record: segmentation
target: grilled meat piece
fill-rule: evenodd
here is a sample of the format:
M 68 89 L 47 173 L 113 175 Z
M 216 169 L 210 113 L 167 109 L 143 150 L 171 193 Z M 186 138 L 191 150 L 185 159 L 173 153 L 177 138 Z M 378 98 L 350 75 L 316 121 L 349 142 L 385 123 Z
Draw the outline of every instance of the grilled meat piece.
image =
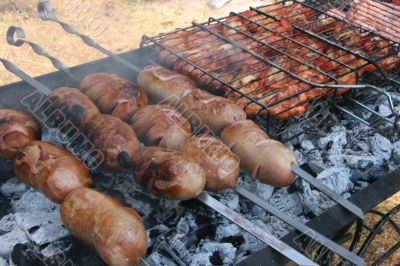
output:
M 7 109 L 0 109 L 0 157 L 11 160 L 14 159 L 20 149 L 21 149 L 31 141 L 36 140 L 40 138 L 40 126 L 36 121 L 26 114 L 15 110 Z
M 85 165 L 68 151 L 55 145 L 49 143 L 38 141 L 32 141 L 18 152 L 14 162 L 15 172 L 18 178 L 28 185 L 39 190 L 51 200 L 59 204 L 73 191 L 83 187 L 89 187 L 92 183 L 91 175 Z

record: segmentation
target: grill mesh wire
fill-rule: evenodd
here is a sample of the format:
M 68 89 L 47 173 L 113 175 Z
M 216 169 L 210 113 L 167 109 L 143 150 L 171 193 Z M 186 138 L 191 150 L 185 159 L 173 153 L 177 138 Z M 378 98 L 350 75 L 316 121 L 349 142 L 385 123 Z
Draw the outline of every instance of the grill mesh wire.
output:
M 233 99 L 244 107 L 248 113 L 262 119 L 269 133 L 275 137 L 282 137 L 282 133 L 295 124 L 303 123 L 316 115 L 307 111 L 315 100 L 329 96 L 330 101 L 338 99 L 345 90 L 333 90 L 319 87 L 318 84 L 359 84 L 363 83 L 385 85 L 391 83 L 398 84 L 399 75 L 389 75 L 386 70 L 393 70 L 398 62 L 399 45 L 388 38 L 372 30 L 356 26 L 339 17 L 327 15 L 327 11 L 332 9 L 332 2 L 328 5 L 323 1 L 309 1 L 302 3 L 295 1 L 282 1 L 277 3 L 255 8 L 238 14 L 233 12 L 227 17 L 219 19 L 210 18 L 208 22 L 200 24 L 194 23 L 192 27 L 177 30 L 173 32 L 152 37 L 143 36 L 142 46 L 153 45 L 158 62 L 165 64 L 180 72 L 190 76 L 206 87 Z M 367 90 L 350 93 L 352 98 L 346 95 L 346 99 L 350 99 L 361 107 L 367 107 L 353 97 L 367 92 Z M 384 117 L 374 113 L 384 121 L 395 125 L 394 116 Z M 369 71 L 375 71 L 374 77 L 360 79 L 360 75 Z M 273 117 L 280 119 L 298 115 L 299 119 L 291 119 L 278 123 Z M 326 108 L 316 108 L 317 112 L 322 111 Z

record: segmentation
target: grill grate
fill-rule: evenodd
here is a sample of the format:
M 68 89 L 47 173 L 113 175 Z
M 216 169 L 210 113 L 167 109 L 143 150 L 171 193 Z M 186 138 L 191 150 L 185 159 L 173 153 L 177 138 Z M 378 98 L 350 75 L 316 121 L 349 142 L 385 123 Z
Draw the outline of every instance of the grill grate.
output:
M 177 30 L 173 32 L 152 37 L 143 36 L 142 46 L 154 46 L 156 60 L 192 77 L 202 85 L 226 96 L 242 105 L 247 113 L 263 119 L 269 133 L 273 136 L 281 135 L 282 130 L 277 130 L 275 118 L 283 120 L 293 116 L 300 117 L 296 122 L 305 121 L 304 115 L 315 100 L 328 97 L 336 98 L 351 88 L 367 88 L 353 85 L 363 83 L 360 76 L 366 72 L 375 71 L 378 79 L 396 84 L 400 82 L 390 76 L 387 72 L 399 64 L 398 54 L 399 49 L 396 43 L 370 30 L 353 26 L 343 19 L 328 15 L 321 9 L 307 3 L 300 3 L 296 1 L 285 1 L 256 8 L 240 13 L 232 13 L 227 17 L 219 19 L 210 18 L 208 22 L 201 24 L 194 22 L 192 27 Z M 387 122 L 396 125 L 395 119 L 387 118 Z

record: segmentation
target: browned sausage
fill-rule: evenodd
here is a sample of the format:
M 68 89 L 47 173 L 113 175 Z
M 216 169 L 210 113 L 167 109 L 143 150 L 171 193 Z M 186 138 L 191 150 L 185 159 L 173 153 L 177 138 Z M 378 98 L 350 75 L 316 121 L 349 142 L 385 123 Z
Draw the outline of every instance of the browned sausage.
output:
M 132 83 L 113 74 L 109 74 L 109 76 L 103 73 L 96 73 L 88 76 L 81 82 L 81 91 L 85 93 L 98 107 L 102 113 L 111 114 L 122 119 L 122 120 L 126 121 L 141 107 L 147 105 L 147 97 L 141 89 Z
M 83 93 L 85 93 L 87 89 L 88 89 L 100 82 L 103 82 L 109 79 L 121 79 L 122 77 L 117 74 L 100 72 L 101 73 L 96 73 L 90 74 L 86 76 L 82 79 L 80 84 L 80 88 Z
M 191 132 L 191 127 L 187 120 L 176 110 L 174 108 L 167 105 L 149 105 L 141 108 L 131 117 L 131 124 L 133 128 L 138 135 L 139 139 L 141 139 L 146 146 L 158 146 L 174 150 L 178 149 L 186 137 L 190 136 Z
M 92 180 L 89 172 L 85 165 L 68 151 L 55 145 L 49 143 L 38 141 L 32 141 L 17 153 L 14 163 L 15 173 L 22 181 L 32 187 L 41 191 L 51 200 L 57 203 L 61 203 L 67 195 L 78 188 L 91 186 Z
M 203 124 L 216 134 L 219 134 L 226 126 L 238 121 L 246 119 L 246 114 L 243 109 L 229 99 L 211 94 L 201 89 L 196 89 L 191 93 L 186 95 L 182 100 L 178 108 L 191 124 L 193 131 L 197 131 L 204 132 Z
M 191 92 L 197 87 L 194 81 L 188 77 L 163 67 L 159 65 L 148 65 L 144 70 L 139 73 L 138 78 L 138 84 L 147 94 L 153 103 L 159 104 L 160 103 L 167 103 L 175 105 L 179 103 L 184 96 Z
M 237 156 L 221 141 L 213 137 L 207 136 L 194 136 L 188 139 L 181 145 L 180 150 L 184 153 L 191 157 L 202 166 L 205 171 L 207 180 L 206 185 L 206 189 L 216 191 L 236 187 L 240 171 L 240 162 Z
M 108 265 L 115 266 L 130 266 L 137 265 L 146 252 L 147 248 L 147 237 L 143 222 L 139 214 L 130 208 L 125 207 L 119 202 L 109 196 L 88 188 L 82 188 L 71 193 L 60 206 L 61 218 L 65 226 L 73 235 L 94 247 L 100 256 Z
M 83 127 L 87 123 L 96 115 L 100 113 L 99 109 L 94 104 L 89 98 L 77 89 L 65 87 L 62 87 L 55 90 L 48 95 L 51 101 L 51 112 L 55 109 L 60 109 L 66 117 L 69 120 L 75 125 L 79 127 Z
M 231 148 L 234 153 L 240 158 L 241 166 L 247 170 L 252 177 L 258 179 L 262 182 L 275 186 L 282 187 L 290 185 L 294 180 L 295 176 L 291 171 L 291 164 L 299 164 L 294 154 L 283 144 L 275 140 L 270 139 L 268 135 L 259 128 L 257 124 L 250 120 L 243 120 L 226 127 L 221 134 L 222 141 Z
M 133 129 L 127 124 L 116 117 L 109 115 L 99 114 L 86 124 L 85 131 L 88 138 L 92 141 L 96 148 L 102 152 L 104 159 L 103 164 L 104 168 L 112 172 L 124 172 L 128 170 L 119 163 L 118 156 L 121 152 L 126 152 L 131 159 L 132 155 L 139 149 L 139 142 Z
M 158 196 L 169 199 L 176 200 L 187 200 L 195 198 L 204 190 L 206 180 L 204 171 L 201 166 L 197 163 L 189 156 L 185 155 L 178 151 L 171 151 L 158 147 L 151 147 L 142 149 L 134 155 L 132 160 L 135 171 L 134 176 L 137 182 L 143 186 L 148 191 Z
M 29 116 L 24 113 L 18 111 L 7 109 L 0 109 L 0 157 L 11 160 L 15 158 L 17 152 L 31 141 L 36 140 L 41 137 L 39 135 L 40 128 L 38 124 Z

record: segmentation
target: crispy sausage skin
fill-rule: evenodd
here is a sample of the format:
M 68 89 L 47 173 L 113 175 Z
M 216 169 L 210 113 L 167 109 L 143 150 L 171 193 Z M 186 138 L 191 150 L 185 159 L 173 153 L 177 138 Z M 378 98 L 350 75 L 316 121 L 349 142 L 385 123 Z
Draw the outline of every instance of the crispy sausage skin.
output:
M 81 81 L 80 89 L 86 95 L 95 103 L 102 113 L 110 114 L 126 121 L 141 107 L 147 105 L 148 101 L 146 94 L 138 87 L 129 81 L 122 78 L 115 74 L 99 73 L 95 73 L 87 76 Z
M 189 121 L 194 131 L 198 128 L 201 130 L 202 124 L 208 127 L 213 133 L 218 134 L 227 126 L 237 121 L 246 120 L 246 114 L 242 108 L 230 100 L 223 97 L 217 96 L 200 89 L 196 89 L 191 93 L 186 95 L 182 100 L 179 106 L 179 109 L 182 113 Z
M 126 152 L 129 156 L 130 159 L 136 151 L 140 149 L 140 145 L 135 132 L 130 126 L 118 118 L 110 115 L 100 114 L 94 117 L 86 126 L 84 130 L 88 138 L 92 141 L 96 148 L 102 152 L 104 158 L 103 165 L 104 168 L 112 172 L 124 172 L 128 170 L 119 163 L 118 157 L 121 152 Z
M 31 141 L 39 139 L 40 125 L 33 119 L 29 116 L 24 113 L 15 110 L 7 109 L 0 109 L 0 157 L 10 160 L 14 159 L 17 154 L 17 152 Z
M 68 119 L 75 125 L 79 127 L 82 127 L 92 119 L 95 115 L 100 114 L 99 110 L 89 98 L 77 89 L 73 88 L 66 87 L 62 87 L 55 90 L 49 94 L 49 99 L 52 101 L 50 110 L 60 109 L 66 117 Z
M 294 180 L 295 176 L 291 171 L 291 164 L 299 164 L 294 154 L 284 145 L 280 142 L 270 139 L 268 135 L 258 127 L 256 123 L 250 120 L 243 120 L 226 127 L 221 134 L 221 138 L 224 143 L 229 146 L 232 150 L 240 159 L 242 167 L 247 170 L 252 177 L 258 179 L 264 183 L 279 187 L 284 187 L 290 185 Z
M 89 171 L 83 163 L 68 151 L 55 145 L 49 143 L 38 141 L 32 141 L 17 153 L 14 163 L 15 173 L 23 182 L 34 188 L 39 190 L 55 203 L 60 203 L 65 199 L 68 194 L 77 189 L 91 186 L 92 180 Z
M 205 173 L 202 167 L 190 157 L 178 151 L 171 151 L 158 147 L 149 147 L 141 150 L 133 156 L 134 176 L 137 182 L 143 186 L 148 191 L 158 196 L 169 199 L 176 200 L 187 200 L 195 198 L 203 191 L 206 183 Z
M 193 80 L 186 76 L 158 65 L 148 65 L 144 70 L 139 73 L 138 78 L 138 84 L 147 94 L 154 104 L 166 103 L 174 105 L 178 104 L 184 96 L 192 92 L 196 88 L 196 84 Z
M 137 265 L 145 254 L 147 249 L 147 237 L 143 222 L 138 213 L 130 208 L 125 207 L 119 202 L 109 196 L 88 188 L 82 188 L 71 193 L 61 205 L 60 211 L 62 220 L 66 228 L 75 236 L 90 245 L 94 247 L 100 256 L 108 265 L 115 266 L 128 266 Z
M 216 191 L 236 187 L 240 171 L 240 162 L 237 156 L 220 140 L 209 136 L 194 136 L 190 138 L 187 138 L 180 148 L 181 152 L 191 157 L 202 166 L 206 174 L 206 189 Z
M 191 127 L 187 120 L 176 110 L 174 108 L 167 105 L 150 105 L 140 108 L 132 117 L 130 123 L 140 139 L 141 139 L 146 146 L 158 146 L 170 149 L 177 150 L 182 143 L 191 133 Z

